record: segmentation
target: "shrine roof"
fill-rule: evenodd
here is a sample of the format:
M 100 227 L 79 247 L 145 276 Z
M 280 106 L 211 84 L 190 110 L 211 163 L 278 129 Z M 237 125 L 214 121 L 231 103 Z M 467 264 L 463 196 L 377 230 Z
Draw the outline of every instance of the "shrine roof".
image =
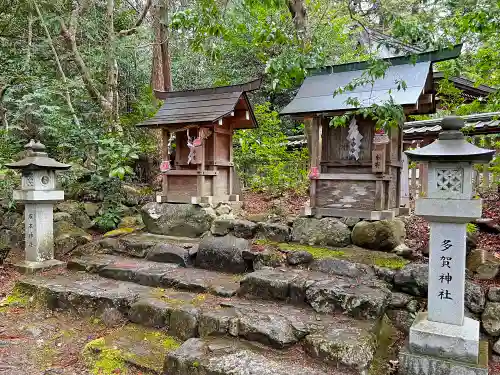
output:
M 153 127 L 161 127 L 175 129 L 190 125 L 211 124 L 216 122 L 225 117 L 230 116 L 236 111 L 240 110 L 249 112 L 248 119 L 244 119 L 240 121 L 235 120 L 233 124 L 234 129 L 254 127 L 257 125 L 250 103 L 246 94 L 248 92 L 256 90 L 260 87 L 261 80 L 259 79 L 244 84 L 229 86 L 182 91 L 167 92 L 155 91 L 155 96 L 160 99 L 164 100 L 163 105 L 153 117 L 144 121 L 136 126 Z
M 460 117 L 464 120 L 465 124 L 464 128 L 467 135 L 476 135 L 483 134 L 500 133 L 500 112 L 492 112 L 488 113 L 485 113 L 469 115 Z M 405 122 L 403 131 L 405 139 L 415 139 L 427 136 L 436 137 L 442 129 L 441 124 L 442 118 L 417 121 Z
M 360 108 L 366 108 L 375 104 L 380 105 L 386 102 L 392 97 L 395 103 L 403 106 L 408 105 L 416 105 L 428 82 L 428 77 L 433 75 L 431 66 L 433 62 L 442 61 L 458 57 L 463 46 L 459 45 L 451 49 L 427 52 L 409 56 L 402 56 L 383 59 L 389 63 L 385 76 L 374 81 L 356 87 L 351 91 L 347 91 L 334 96 L 335 90 L 344 87 L 355 80 L 361 78 L 370 66 L 370 62 L 359 62 L 326 67 L 311 71 L 311 75 L 305 79 L 296 96 L 281 112 L 282 115 L 302 115 L 318 113 L 327 114 L 354 109 L 356 108 L 346 103 L 347 98 L 356 98 L 360 103 Z M 407 86 L 405 90 L 396 89 L 402 80 Z

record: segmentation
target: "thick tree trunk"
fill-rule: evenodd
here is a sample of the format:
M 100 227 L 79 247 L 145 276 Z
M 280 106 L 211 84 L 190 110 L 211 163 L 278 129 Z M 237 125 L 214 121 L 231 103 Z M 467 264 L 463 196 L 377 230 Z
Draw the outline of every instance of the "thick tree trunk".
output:
M 160 17 L 160 29 L 162 60 L 162 66 L 164 85 L 164 91 L 172 91 L 171 61 L 170 59 L 169 40 L 168 20 L 169 0 L 162 0 L 163 4 L 160 5 L 160 9 L 159 13 Z
M 154 90 L 165 91 L 165 80 L 163 70 L 164 70 L 163 65 L 162 37 L 161 14 L 160 4 L 155 4 L 153 14 L 153 18 L 154 42 L 152 48 L 153 48 L 152 75 L 152 86 Z

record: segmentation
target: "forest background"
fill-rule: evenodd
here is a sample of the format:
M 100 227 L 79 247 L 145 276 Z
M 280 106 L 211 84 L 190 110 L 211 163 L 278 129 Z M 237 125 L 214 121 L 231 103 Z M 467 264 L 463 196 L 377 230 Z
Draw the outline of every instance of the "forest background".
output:
M 235 158 L 240 175 L 248 188 L 277 195 L 290 191 L 303 192 L 307 185 L 307 150 L 286 151 L 286 136 L 304 133 L 303 124 L 278 116 L 279 110 L 290 101 L 310 68 L 369 59 L 373 76 L 383 75 L 384 66 L 377 58 L 376 46 L 388 44 L 397 50 L 399 43 L 420 51 L 446 47 L 464 42 L 460 59 L 438 64 L 437 68 L 448 76 L 463 76 L 475 82 L 497 88 L 500 80 L 500 1 L 482 0 L 128 0 L 0 0 L 0 198 L 8 200 L 19 177 L 4 168 L 4 164 L 18 158 L 29 138 L 40 139 L 46 146 L 50 155 L 60 161 L 72 163 L 73 169 L 61 177 L 63 186 L 72 197 L 105 200 L 101 218 L 113 220 L 113 206 L 119 201 L 123 182 L 151 182 L 154 176 L 140 176 L 136 168 L 138 159 L 147 159 L 154 164 L 156 155 L 160 155 L 156 132 L 137 128 L 135 124 L 153 115 L 161 104 L 152 94 L 153 90 L 182 90 L 242 83 L 263 76 L 263 87 L 251 97 L 259 124 L 259 129 L 239 132 L 235 138 Z M 500 98 L 497 93 L 483 101 L 463 104 L 460 92 L 444 79 L 438 88 L 447 98 L 437 116 L 447 113 L 464 114 L 500 111 Z M 364 37 L 373 34 L 380 36 L 375 45 Z

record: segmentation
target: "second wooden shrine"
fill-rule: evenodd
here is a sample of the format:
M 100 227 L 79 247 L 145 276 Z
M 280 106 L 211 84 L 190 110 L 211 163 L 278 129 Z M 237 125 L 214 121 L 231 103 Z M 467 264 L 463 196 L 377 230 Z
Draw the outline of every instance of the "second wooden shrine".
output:
M 233 130 L 255 128 L 257 124 L 246 92 L 259 89 L 261 81 L 257 80 L 245 84 L 213 88 L 172 92 L 154 92 L 157 98 L 164 100 L 164 104 L 155 116 L 145 121 L 137 126 L 161 129 L 162 135 L 162 193 L 156 197 L 159 203 L 212 203 L 238 201 L 239 197 L 234 191 Z M 172 134 L 175 134 L 175 163 L 171 162 L 170 156 L 173 151 Z
M 356 98 L 362 108 L 385 104 L 390 99 L 403 107 L 405 114 L 424 114 L 436 112 L 436 91 L 433 81 L 433 63 L 455 58 L 460 54 L 461 45 L 452 49 L 430 52 L 412 56 L 386 59 L 388 66 L 384 77 L 358 86 L 354 90 L 335 95 L 336 90 L 344 87 L 354 80 L 367 78 L 368 63 L 364 62 L 339 65 L 319 69 L 306 78 L 293 101 L 280 113 L 301 119 L 309 123 L 308 141 L 310 154 L 310 204 L 302 210 L 304 215 L 339 217 L 354 217 L 371 220 L 391 219 L 401 213 L 400 201 L 403 135 L 402 126 L 376 131 L 375 120 L 358 116 L 351 118 L 347 127 L 333 127 L 329 125 L 332 117 L 339 116 L 355 109 L 347 103 L 347 98 Z M 398 89 L 404 80 L 407 89 Z

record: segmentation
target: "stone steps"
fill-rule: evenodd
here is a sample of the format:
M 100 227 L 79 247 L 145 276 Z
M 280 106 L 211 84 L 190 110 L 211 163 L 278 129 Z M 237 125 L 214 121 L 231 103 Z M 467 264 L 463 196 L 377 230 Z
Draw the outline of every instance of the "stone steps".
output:
M 229 359 L 241 358 L 241 363 L 248 362 L 248 366 L 259 368 L 263 366 L 289 368 L 288 374 L 298 373 L 298 369 L 294 369 L 294 361 L 280 365 L 267 357 L 248 349 L 241 349 L 242 339 L 287 353 L 294 350 L 303 353 L 303 358 L 312 361 L 319 360 L 330 369 L 326 372 L 304 372 L 310 374 L 336 374 L 332 368 L 338 367 L 360 374 L 370 367 L 378 346 L 378 338 L 382 319 L 357 320 L 343 314 L 319 313 L 306 306 L 300 307 L 272 301 L 243 299 L 236 297 L 224 297 L 208 294 L 199 294 L 170 289 L 153 288 L 124 281 L 119 281 L 81 272 L 73 272 L 65 275 L 32 277 L 21 280 L 17 286 L 21 292 L 28 293 L 50 308 L 70 310 L 80 314 L 98 314 L 111 306 L 116 308 L 132 322 L 162 330 L 181 340 L 188 340 L 179 350 L 179 356 L 170 358 L 174 370 L 169 370 L 168 374 L 190 374 L 182 355 L 184 348 L 195 344 L 206 349 L 200 351 L 215 355 L 215 361 L 226 362 L 228 367 L 220 367 L 218 374 L 249 374 L 236 366 L 232 373 Z M 206 338 L 225 337 L 234 349 L 227 358 L 216 355 L 204 343 Z M 213 371 L 214 359 L 200 357 L 190 362 L 198 361 L 206 372 Z M 190 340 L 202 337 L 205 340 Z
M 247 342 L 225 338 L 216 338 L 202 339 L 194 338 L 188 340 L 178 349 L 169 353 L 165 362 L 164 374 L 175 375 L 209 374 L 226 375 L 347 375 L 360 374 L 359 371 L 348 370 L 344 368 L 337 368 L 328 366 L 324 363 L 312 360 L 299 349 L 294 349 L 284 352 L 262 348 Z
M 171 287 L 193 292 L 206 293 L 227 297 L 233 296 L 237 293 L 241 296 L 263 299 L 278 300 L 300 305 L 307 304 L 317 311 L 326 313 L 341 312 L 356 318 L 377 319 L 382 317 L 389 303 L 391 294 L 386 283 L 379 280 L 362 277 L 357 278 L 289 268 L 264 269 L 250 273 L 244 276 L 234 275 L 194 268 L 182 268 L 174 264 L 154 262 L 138 259 L 107 255 L 99 255 L 74 258 L 67 263 L 69 269 L 96 273 L 103 277 L 155 287 Z
M 217 272 L 200 269 L 179 267 L 178 265 L 171 263 L 162 263 L 133 258 L 122 257 L 111 255 L 96 255 L 71 259 L 68 263 L 67 267 L 71 270 L 84 271 L 98 274 L 104 277 L 117 280 L 133 282 L 139 284 L 154 287 L 173 287 L 193 292 L 208 293 L 223 296 L 234 296 L 239 288 L 239 284 L 241 277 L 237 275 L 230 275 Z

